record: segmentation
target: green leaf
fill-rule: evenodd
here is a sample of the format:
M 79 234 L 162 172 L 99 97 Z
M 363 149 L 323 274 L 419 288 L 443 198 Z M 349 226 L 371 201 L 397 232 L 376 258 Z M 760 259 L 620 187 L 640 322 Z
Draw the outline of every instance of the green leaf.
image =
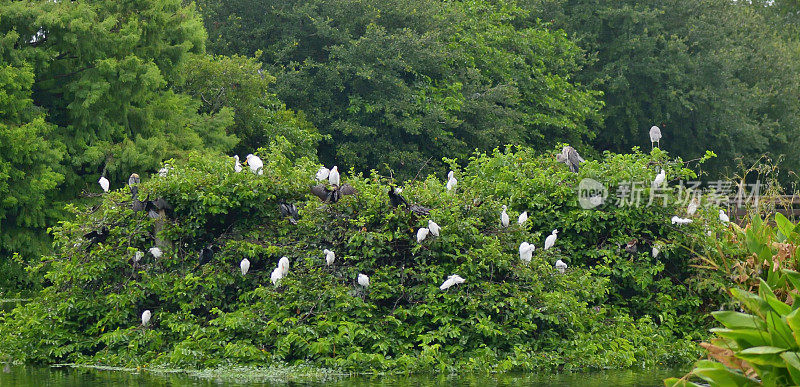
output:
M 737 372 L 731 370 L 719 363 L 713 361 L 701 360 L 696 363 L 696 368 L 691 372 L 695 375 L 710 383 L 712 386 L 726 387 L 749 386 L 758 386 L 759 384 L 755 381 Z
M 727 328 L 735 329 L 736 328 L 749 328 L 766 330 L 766 325 L 763 320 L 757 316 L 733 311 L 717 311 L 711 313 L 713 317 L 721 323 Z
M 664 382 L 665 387 L 701 387 L 701 385 L 695 383 L 687 380 L 672 377 L 672 378 L 665 379 Z
M 779 356 L 786 362 L 786 366 L 795 385 L 800 385 L 800 353 L 791 351 L 784 352 Z
M 782 367 L 785 365 L 783 360 L 780 355 L 782 353 L 788 351 L 784 348 L 780 348 L 771 346 L 757 346 L 759 347 L 754 347 L 743 350 L 736 353 L 736 357 L 754 364 L 768 366 Z
M 743 304 L 745 308 L 757 314 L 762 318 L 766 318 L 767 313 L 771 311 L 772 309 L 766 301 L 757 295 L 737 288 L 733 288 L 729 290 L 733 296 Z
M 745 348 L 753 346 L 759 346 L 768 345 L 772 343 L 769 333 L 765 330 L 747 329 L 736 329 L 712 328 L 710 331 L 720 336 L 734 340 L 740 347 Z

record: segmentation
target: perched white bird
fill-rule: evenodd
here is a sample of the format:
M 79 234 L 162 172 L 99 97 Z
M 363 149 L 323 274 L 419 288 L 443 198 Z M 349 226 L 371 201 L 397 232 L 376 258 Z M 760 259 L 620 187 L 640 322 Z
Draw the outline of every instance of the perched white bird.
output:
M 108 179 L 106 179 L 103 175 L 98 181 L 99 184 L 105 193 L 109 191 L 110 184 Z
M 249 166 L 252 172 L 259 175 L 263 175 L 263 161 L 259 157 L 249 153 L 246 157 L 246 162 Z
M 528 219 L 528 215 L 527 211 L 524 211 L 523 213 L 519 215 L 518 220 L 518 224 L 521 225 L 525 223 Z
M 558 230 L 554 229 L 551 234 L 545 239 L 544 250 L 548 250 L 549 248 L 553 247 L 557 239 Z
M 149 251 L 153 257 L 158 258 L 160 258 L 162 255 L 163 254 L 160 248 L 156 247 L 151 247 L 149 250 Z
M 692 223 L 694 221 L 691 219 L 685 218 L 681 218 L 677 216 L 673 216 L 671 220 L 672 224 L 676 224 L 681 225 Z
M 423 227 L 424 228 L 419 228 L 416 235 L 418 243 L 420 243 L 424 241 L 427 237 L 431 229 L 427 228 Z
M 506 211 L 508 206 L 504 205 L 502 206 L 501 219 L 501 225 L 504 227 L 508 227 L 510 223 L 510 220 L 508 215 Z
M 662 137 L 661 131 L 659 127 L 657 126 L 652 126 L 649 131 L 649 134 L 651 142 L 651 147 L 654 147 L 653 144 L 656 143 L 658 144 L 658 147 L 660 147 L 660 140 Z
M 330 267 L 333 263 L 335 259 L 335 254 L 332 250 L 324 249 L 323 252 L 325 255 L 326 265 Z
M 240 267 L 242 275 L 243 277 L 247 273 L 250 267 L 250 261 L 246 258 L 244 258 L 240 263 Z
M 652 257 L 655 258 L 660 254 L 660 250 L 657 246 L 653 246 L 652 251 Z
M 142 325 L 146 327 L 151 319 L 152 314 L 150 310 L 146 310 L 142 313 L 141 317 Z
M 459 276 L 454 274 L 455 275 L 450 275 L 444 283 L 440 286 L 440 290 L 445 290 L 454 285 L 460 284 L 465 282 L 465 279 Z
M 724 223 L 726 223 L 730 221 L 729 217 L 728 216 L 725 212 L 724 210 L 720 209 L 719 212 L 719 219 Z
M 691 200 L 691 201 L 687 207 L 687 215 L 689 216 L 693 216 L 696 212 L 699 206 L 699 201 L 696 197 Z
M 532 254 L 535 249 L 535 245 L 531 244 L 527 242 L 522 242 L 520 246 L 519 247 L 519 251 L 520 259 L 527 264 L 528 262 L 529 264 L 532 258 Z
M 158 173 L 160 177 L 166 177 L 169 171 L 168 165 L 165 165 L 165 166 L 160 169 L 159 169 Z
M 283 275 L 280 267 L 277 267 L 272 271 L 270 279 L 274 286 L 279 286 L 279 282 L 283 277 Z
M 329 172 L 328 178 L 329 180 L 329 184 L 332 185 L 339 186 L 340 184 L 340 174 L 338 170 L 338 166 L 334 166 Z
M 457 183 L 457 179 L 453 178 L 455 177 L 450 177 L 452 178 L 449 178 L 446 184 L 446 188 L 449 192 L 450 191 L 456 187 Z
M 289 260 L 288 258 L 284 256 L 279 261 L 278 267 L 281 271 L 282 277 L 287 275 L 289 270 Z
M 566 263 L 559 259 L 558 259 L 555 264 L 555 267 L 559 272 L 563 274 L 566 270 L 568 266 L 567 265 Z
M 242 167 L 239 156 L 237 155 L 234 156 L 235 161 L 234 168 L 235 172 L 237 173 L 241 172 L 243 168 Z
M 143 258 L 144 254 L 144 253 L 140 251 L 136 251 L 134 255 L 134 262 L 138 262 Z
M 454 178 L 454 171 L 450 170 L 447 175 L 448 179 L 449 180 Z
M 366 288 L 367 287 L 370 285 L 369 277 L 367 275 L 359 273 L 357 279 L 358 284 Z
M 438 224 L 431 220 L 428 220 L 428 228 L 430 232 L 431 235 L 439 237 L 441 228 Z
M 653 187 L 660 187 L 664 182 L 666 178 L 666 174 L 664 169 L 661 169 L 661 170 L 657 175 L 653 181 L 652 184 Z
M 319 182 L 320 181 L 328 179 L 330 171 L 330 170 L 323 166 L 321 166 L 319 170 L 318 170 L 316 174 L 316 178 Z

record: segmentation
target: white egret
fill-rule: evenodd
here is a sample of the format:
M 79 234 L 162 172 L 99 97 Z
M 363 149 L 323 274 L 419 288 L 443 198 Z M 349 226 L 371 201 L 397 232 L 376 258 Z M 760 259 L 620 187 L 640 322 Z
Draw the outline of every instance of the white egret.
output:
M 324 249 L 323 252 L 325 255 L 326 265 L 330 267 L 333 263 L 335 259 L 335 254 L 332 250 Z
M 465 279 L 455 274 L 454 275 L 450 275 L 444 283 L 440 286 L 440 290 L 445 290 L 454 285 L 460 284 L 465 282 Z
M 457 179 L 453 178 L 449 178 L 446 184 L 446 188 L 449 192 L 450 191 L 456 187 L 457 183 Z
M 448 179 L 449 180 L 454 178 L 454 171 L 450 170 L 447 175 Z
M 578 173 L 579 171 L 579 164 L 585 161 L 572 146 L 566 146 L 562 149 L 562 153 L 556 155 L 556 160 L 559 162 L 565 163 L 569 168 L 571 172 Z
M 655 258 L 660 254 L 660 248 L 659 250 L 658 246 L 653 246 L 652 249 L 652 257 Z
M 525 223 L 528 219 L 528 215 L 527 211 L 524 211 L 523 213 L 519 215 L 518 220 L 518 224 L 521 225 Z
M 141 318 L 142 326 L 147 326 L 149 323 L 151 319 L 152 314 L 150 310 L 146 310 L 142 313 Z
M 557 239 L 558 230 L 554 229 L 551 234 L 545 239 L 544 250 L 548 250 L 549 248 L 553 247 Z
M 159 169 L 158 173 L 160 177 L 166 177 L 168 173 L 168 169 L 165 167 L 161 167 L 163 168 Z
M 656 146 L 652 145 L 655 143 L 658 144 L 659 149 L 660 147 L 660 139 L 662 138 L 662 134 L 660 128 L 657 126 L 652 126 L 649 131 L 649 134 L 651 142 L 651 148 Z
M 681 225 L 692 223 L 694 221 L 691 219 L 685 218 L 681 218 L 677 216 L 673 216 L 671 219 L 672 224 L 676 224 Z
M 719 212 L 719 219 L 724 223 L 726 223 L 730 221 L 729 217 L 728 216 L 725 212 L 724 210 L 720 209 Z
M 429 228 L 422 227 L 424 228 L 419 228 L 416 235 L 418 243 L 422 243 L 427 237 L 430 232 Z
M 280 268 L 282 276 L 286 276 L 288 274 L 289 268 L 289 259 L 285 256 L 279 260 L 278 268 Z
M 338 166 L 334 166 L 330 171 L 328 177 L 330 186 L 331 185 L 339 186 L 340 184 L 340 174 L 338 170 Z
M 504 227 L 508 227 L 510 223 L 510 220 L 508 215 L 506 211 L 507 211 L 507 206 L 503 204 L 502 208 L 501 217 L 501 225 Z
M 149 250 L 149 251 L 153 257 L 158 258 L 160 258 L 162 255 L 163 254 L 160 248 L 156 247 L 151 247 Z
M 235 162 L 234 167 L 234 171 L 237 173 L 241 172 L 243 169 L 241 164 L 240 159 L 238 155 L 235 155 L 234 158 Z
M 441 228 L 438 224 L 431 220 L 428 220 L 428 229 L 430 230 L 430 234 L 439 237 Z
M 280 267 L 276 267 L 272 272 L 270 277 L 271 281 L 275 287 L 279 286 L 279 282 L 283 277 L 283 275 Z
M 359 272 L 357 279 L 358 284 L 366 288 L 369 287 L 370 283 L 369 278 L 367 275 L 360 273 Z
M 250 261 L 246 258 L 244 258 L 240 263 L 240 269 L 243 277 L 249 271 L 250 265 Z
M 317 170 L 316 176 L 315 176 L 318 181 L 322 181 L 328 179 L 330 171 L 330 170 L 323 166 L 322 165 L 318 171 Z
M 103 176 L 98 180 L 99 185 L 100 185 L 104 192 L 108 192 L 110 187 L 110 181 Z
M 555 268 L 561 273 L 564 274 L 568 266 L 567 265 L 567 264 L 560 259 L 558 259 L 555 264 Z
M 138 262 L 143 258 L 144 254 L 144 253 L 140 251 L 136 251 L 133 258 L 134 262 Z
M 657 175 L 653 181 L 652 184 L 653 187 L 660 187 L 664 182 L 666 178 L 666 174 L 664 169 L 661 169 L 661 170 Z
M 696 212 L 699 206 L 699 202 L 698 198 L 694 197 L 691 201 L 687 207 L 687 215 L 689 216 L 693 216 Z
M 259 157 L 249 153 L 246 157 L 246 162 L 254 174 L 263 175 L 263 161 Z
M 519 251 L 520 259 L 526 264 L 530 263 L 532 258 L 532 254 L 535 249 L 535 245 L 531 244 L 527 242 L 522 242 L 519 247 Z

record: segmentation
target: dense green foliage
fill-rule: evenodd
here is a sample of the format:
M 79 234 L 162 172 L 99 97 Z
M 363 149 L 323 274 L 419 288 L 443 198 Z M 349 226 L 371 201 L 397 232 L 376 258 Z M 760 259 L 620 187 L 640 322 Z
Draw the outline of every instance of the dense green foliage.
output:
M 261 52 L 261 58 L 276 77 L 277 95 L 292 108 L 304 111 L 315 125 L 331 138 L 320 149 L 321 160 L 363 171 L 377 168 L 385 172 L 387 166 L 403 177 L 413 177 L 425 164 L 441 170 L 441 157 L 465 159 L 475 149 L 487 150 L 508 144 L 530 144 L 542 149 L 559 141 L 579 143 L 592 136 L 585 123 L 599 118 L 597 95 L 572 79 L 582 66 L 581 50 L 562 33 L 550 31 L 537 22 L 526 22 L 527 13 L 512 2 L 469 1 L 443 2 L 435 0 L 400 1 L 395 0 L 301 1 L 200 0 L 212 48 L 216 53 L 252 55 Z
M 189 150 L 217 153 L 256 147 L 279 135 L 293 139 L 305 155 L 313 152 L 319 135 L 301 116 L 295 115 L 266 90 L 271 76 L 258 74 L 258 65 L 252 59 L 205 56 L 206 33 L 194 6 L 183 5 L 180 0 L 151 0 L 135 2 L 5 1 L 0 1 L 0 176 L 0 284 L 3 289 L 19 280 L 20 272 L 9 268 L 11 254 L 20 253 L 24 262 L 49 251 L 50 241 L 44 231 L 65 216 L 64 205 L 100 191 L 97 180 L 105 175 L 114 187 L 121 187 L 132 172 L 154 171 L 165 159 L 182 157 Z M 203 99 L 202 90 L 215 93 Z
M 154 221 L 142 213 L 132 212 L 126 190 L 108 193 L 99 208 L 72 207 L 78 218 L 55 228 L 55 255 L 45 257 L 35 270 L 44 271 L 49 286 L 27 303 L 2 318 L 0 329 L 0 355 L 36 362 L 87 362 L 114 365 L 156 364 L 186 367 L 207 367 L 230 363 L 310 362 L 321 366 L 351 370 L 507 370 L 605 368 L 683 361 L 695 355 L 690 339 L 697 336 L 701 313 L 712 298 L 687 284 L 697 274 L 688 264 L 691 251 L 702 251 L 714 241 L 705 231 L 722 229 L 713 208 L 703 208 L 690 226 L 670 225 L 670 215 L 680 213 L 675 204 L 619 207 L 611 201 L 591 211 L 579 208 L 575 191 L 579 179 L 590 176 L 613 187 L 623 180 L 652 180 L 655 166 L 666 168 L 670 180 L 693 175 L 658 149 L 651 154 L 607 155 L 600 161 L 587 162 L 578 176 L 548 155 L 522 150 L 476 154 L 464 169 L 454 168 L 459 183 L 452 193 L 435 176 L 403 185 L 407 200 L 433 208 L 428 218 L 388 205 L 389 179 L 376 174 L 342 177 L 359 192 L 331 205 L 307 193 L 317 167 L 311 159 L 294 157 L 284 143 L 263 151 L 264 176 L 234 172 L 232 158 L 192 155 L 187 162 L 171 161 L 173 168 L 165 177 L 157 177 L 142 186 L 142 194 L 162 196 L 174 205 L 174 212 L 159 236 L 172 242 L 160 259 L 147 254 L 139 263 L 132 260 L 137 251 L 146 252 L 153 244 Z M 525 209 L 532 215 L 526 224 L 501 228 L 498 217 L 504 203 L 513 218 Z M 298 204 L 301 218 L 296 225 L 278 216 L 277 203 L 282 199 Z M 103 226 L 110 227 L 111 237 L 87 251 L 83 234 Z M 290 257 L 289 275 L 274 287 L 269 276 L 281 256 Z M 431 218 L 442 227 L 441 235 L 416 243 L 416 229 L 426 225 Z M 528 266 L 519 259 L 518 245 L 526 240 L 539 246 Z M 199 249 L 211 243 L 220 248 L 208 264 L 198 264 Z M 467 282 L 442 292 L 438 287 L 451 274 L 460 274 Z M 554 248 L 544 251 L 541 244 L 553 228 L 561 232 Z M 337 253 L 334 265 L 326 267 L 322 252 L 326 247 Z M 357 273 L 369 274 L 371 284 L 366 290 L 355 283 Z M 150 325 L 142 328 L 139 317 L 146 308 L 154 314 Z M 630 253 L 622 247 L 632 238 L 639 238 L 639 251 Z M 244 277 L 239 271 L 239 262 L 246 257 L 253 265 Z M 570 264 L 564 275 L 552 267 L 557 258 Z M 651 246 L 661 246 L 661 253 L 653 259 Z
M 794 270 L 798 268 L 798 261 L 795 253 L 800 240 L 800 224 L 794 224 L 778 212 L 774 218 L 774 226 L 756 215 L 744 230 L 734 226 L 733 235 L 737 243 L 730 244 L 740 250 L 741 261 L 735 260 L 736 264 L 725 269 L 734 271 L 733 275 L 745 275 L 746 279 L 756 283 L 757 295 L 739 287 L 730 289 L 730 293 L 740 307 L 740 311 L 720 311 L 711 313 L 724 327 L 711 330 L 717 337 L 702 345 L 708 350 L 709 359 L 697 362 L 695 369 L 682 379 L 672 378 L 665 381 L 666 386 L 700 386 L 688 379 L 699 378 L 713 387 L 722 386 L 775 386 L 800 384 L 800 303 L 797 298 L 800 287 L 800 273 Z M 740 269 L 756 269 L 742 273 Z
M 664 148 L 686 159 L 700 157 L 708 148 L 720 155 L 711 166 L 717 174 L 728 168 L 728 173 L 739 170 L 735 158 L 741 157 L 748 166 L 769 152 L 775 159 L 782 155 L 784 170 L 795 170 L 800 167 L 797 141 L 800 112 L 800 41 L 764 1 L 752 6 L 746 1 L 714 0 L 624 0 L 526 0 L 530 7 L 542 10 L 533 14 L 568 32 L 591 57 L 591 64 L 577 75 L 577 80 L 604 91 L 604 123 L 590 127 L 598 135 L 592 143 L 597 149 L 624 152 L 634 146 L 650 146 L 648 131 L 652 125 L 660 126 L 665 136 L 661 143 Z M 786 9 L 788 2 L 780 2 L 781 9 Z

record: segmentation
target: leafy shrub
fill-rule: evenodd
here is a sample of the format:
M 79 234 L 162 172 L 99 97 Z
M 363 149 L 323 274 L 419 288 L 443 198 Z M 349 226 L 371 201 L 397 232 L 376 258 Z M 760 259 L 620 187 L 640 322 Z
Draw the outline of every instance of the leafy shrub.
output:
M 374 172 L 367 176 L 343 173 L 343 180 L 359 192 L 336 203 L 322 203 L 308 192 L 318 165 L 306 158 L 296 158 L 286 143 L 278 142 L 259 152 L 265 163 L 263 175 L 234 171 L 231 158 L 193 154 L 185 162 L 175 161 L 165 177 L 156 176 L 141 185 L 141 197 L 164 197 L 175 208 L 165 222 L 131 210 L 128 191 L 111 191 L 96 208 L 71 208 L 77 219 L 54 228 L 55 253 L 30 270 L 44 272 L 48 286 L 30 302 L 5 315 L 0 326 L 0 354 L 31 362 L 77 362 L 125 366 L 156 365 L 200 368 L 239 364 L 311 364 L 354 371 L 429 371 L 570 369 L 645 366 L 661 362 L 681 362 L 695 355 L 691 339 L 704 322 L 693 318 L 708 298 L 683 284 L 695 273 L 688 264 L 691 253 L 711 245 L 705 231 L 721 225 L 698 216 L 694 223 L 678 228 L 668 222 L 677 205 L 621 207 L 608 203 L 592 211 L 578 208 L 575 188 L 581 178 L 591 176 L 612 186 L 623 180 L 652 180 L 657 165 L 666 169 L 670 179 L 693 175 L 661 151 L 628 155 L 606 154 L 603 160 L 586 162 L 578 176 L 549 156 L 518 148 L 475 155 L 463 170 L 450 161 L 459 183 L 453 192 L 433 176 L 405 183 L 403 193 L 408 200 L 432 208 L 427 218 L 389 205 L 387 192 L 392 181 Z M 442 227 L 441 235 L 417 244 L 415 232 L 431 218 Z M 502 228 L 498 217 L 504 204 L 513 218 L 526 209 L 531 215 L 527 223 Z M 269 275 L 282 255 L 291 259 L 290 273 L 275 287 Z M 280 216 L 277 206 L 280 199 L 297 204 L 301 216 L 296 225 Z M 88 249 L 82 235 L 105 225 L 111 230 L 108 239 Z M 525 240 L 540 246 L 527 266 L 519 259 L 518 245 Z M 155 237 L 165 241 L 161 259 L 147 255 L 137 263 L 132 258 L 153 246 Z M 208 264 L 198 264 L 198 251 L 211 243 L 217 250 Z M 452 273 L 467 280 L 443 292 L 438 286 Z M 560 232 L 555 248 L 542 250 L 543 239 L 556 227 Z M 641 241 L 640 251 L 631 254 L 621 247 L 633 237 Z M 322 249 L 336 252 L 335 264 L 326 267 Z M 149 325 L 143 328 L 139 318 L 144 309 L 154 312 Z M 359 272 L 371 276 L 366 290 L 355 283 Z M 242 277 L 238 265 L 244 257 L 251 262 L 250 271 Z M 570 265 L 563 275 L 552 266 L 559 258 Z M 649 246 L 658 242 L 663 252 L 653 259 Z

